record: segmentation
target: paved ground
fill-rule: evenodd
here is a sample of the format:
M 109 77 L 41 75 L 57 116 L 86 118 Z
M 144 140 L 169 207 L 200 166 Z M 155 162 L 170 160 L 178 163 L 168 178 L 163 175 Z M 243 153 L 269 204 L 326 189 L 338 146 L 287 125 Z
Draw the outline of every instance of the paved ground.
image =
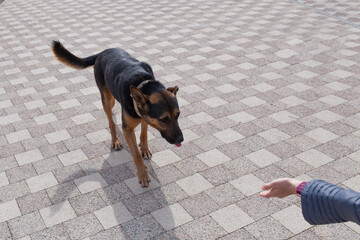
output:
M 297 1 L 229 1 L 184 0 L 140 1 L 85 0 L 77 1 L 33 1 L 11 0 L 0 9 L 0 206 L 0 238 L 47 239 L 148 239 L 360 239 L 360 227 L 352 224 L 311 227 L 302 218 L 299 200 L 296 196 L 283 200 L 264 200 L 257 196 L 262 184 L 278 177 L 319 178 L 359 191 L 360 173 L 360 54 L 360 2 L 356 0 L 340 1 Z M 59 38 L 69 49 L 84 57 L 110 47 L 121 47 L 131 52 L 134 56 L 151 64 L 158 79 L 168 86 L 179 85 L 180 121 L 186 141 L 180 149 L 170 146 L 152 128 L 149 143 L 154 156 L 147 164 L 153 180 L 149 189 L 141 189 L 136 182 L 135 169 L 127 147 L 119 152 L 111 152 L 107 122 L 93 78 L 91 69 L 79 71 L 71 69 L 57 62 L 50 51 L 50 42 Z M 120 125 L 118 103 L 113 111 Z

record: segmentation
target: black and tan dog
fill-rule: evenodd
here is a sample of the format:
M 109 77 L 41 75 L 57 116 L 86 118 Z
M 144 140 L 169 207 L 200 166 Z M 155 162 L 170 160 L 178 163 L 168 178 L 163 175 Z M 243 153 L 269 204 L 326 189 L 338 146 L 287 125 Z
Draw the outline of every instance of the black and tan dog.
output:
M 111 145 L 116 150 L 122 149 L 122 144 L 117 134 L 115 124 L 112 117 L 112 109 L 115 103 L 115 99 L 122 105 L 122 127 L 123 133 L 131 151 L 137 170 L 139 182 L 142 187 L 147 187 L 150 181 L 143 158 L 151 158 L 151 153 L 148 147 L 147 138 L 147 130 L 149 125 L 157 129 L 168 142 L 180 147 L 183 140 L 183 136 L 178 124 L 178 119 L 180 112 L 176 97 L 178 86 L 172 87 L 166 89 L 163 84 L 156 80 L 150 66 L 144 62 L 140 62 L 132 57 L 124 50 L 117 48 L 107 49 L 98 54 L 93 55 L 85 58 L 79 58 L 71 53 L 58 41 L 53 41 L 52 45 L 52 49 L 57 59 L 61 62 L 73 68 L 82 69 L 94 65 L 94 72 L 96 83 L 100 91 L 103 107 L 108 119 L 112 138 Z M 141 122 L 140 151 L 137 146 L 134 130 Z

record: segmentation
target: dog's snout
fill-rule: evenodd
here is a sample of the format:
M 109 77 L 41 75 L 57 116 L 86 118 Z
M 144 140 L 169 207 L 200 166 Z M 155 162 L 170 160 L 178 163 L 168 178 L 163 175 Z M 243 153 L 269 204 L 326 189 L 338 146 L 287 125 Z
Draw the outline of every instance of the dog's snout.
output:
M 183 142 L 184 139 L 182 134 L 178 136 L 175 140 L 176 143 L 180 143 Z

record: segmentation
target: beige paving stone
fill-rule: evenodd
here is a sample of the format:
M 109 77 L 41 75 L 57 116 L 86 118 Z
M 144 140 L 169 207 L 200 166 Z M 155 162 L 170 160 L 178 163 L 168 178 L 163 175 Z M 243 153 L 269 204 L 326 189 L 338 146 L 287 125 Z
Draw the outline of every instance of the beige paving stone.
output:
M 89 133 L 85 135 L 92 144 L 94 144 L 109 140 L 111 140 L 111 136 L 109 132 L 105 129 L 94 132 L 90 133 Z
M 30 163 L 35 162 L 44 158 L 39 149 L 36 149 L 21 153 L 15 155 L 15 159 L 16 159 L 19 165 L 20 166 L 25 165 Z
M 2 116 L 0 118 L 0 125 L 6 125 L 11 123 L 15 123 L 16 122 L 21 121 L 21 118 L 18 113 L 13 114 L 4 116 Z
M 262 132 L 257 135 L 259 135 L 268 141 L 274 144 L 277 143 L 278 143 L 287 139 L 291 137 L 290 136 L 283 132 L 275 128 L 273 128 L 266 131 Z
M 316 129 L 315 129 L 304 134 L 307 136 L 311 138 L 320 143 L 325 143 L 333 140 L 339 137 L 335 134 L 322 128 L 318 128 Z
M 271 215 L 273 217 L 285 227 L 295 234 L 297 234 L 311 227 L 311 225 L 304 220 L 301 210 L 302 209 L 295 205 L 292 205 L 278 212 Z
M 67 166 L 84 161 L 84 160 L 88 160 L 88 158 L 83 152 L 81 149 L 78 149 L 76 150 L 58 155 L 59 160 L 61 161 L 64 166 Z
M 71 138 L 70 134 L 64 129 L 62 130 L 51 133 L 45 134 L 45 136 L 49 143 L 52 144 L 66 140 Z
M 185 192 L 191 196 L 201 192 L 209 189 L 213 187 L 214 186 L 201 175 L 197 173 L 193 175 L 182 179 L 175 182 L 185 191 Z
M 35 122 L 39 125 L 42 125 L 53 122 L 58 121 L 57 117 L 52 113 L 47 114 L 34 117 Z
M 100 222 L 104 229 L 108 229 L 117 225 L 121 224 L 135 218 L 132 215 L 124 205 L 121 201 L 117 203 L 103 208 L 95 211 L 94 213 L 97 218 Z
M 150 214 L 161 224 L 161 226 L 167 231 L 173 229 L 184 224 L 193 220 L 193 218 L 182 208 L 180 204 L 176 203 L 171 205 L 170 205 L 163 208 L 155 211 Z
M 65 201 L 40 210 L 41 217 L 42 217 L 46 226 L 49 227 L 53 226 L 66 221 L 72 219 L 76 217 L 76 215 L 73 209 L 68 201 Z
M 10 133 L 5 135 L 7 139 L 7 140 L 10 144 L 18 142 L 32 138 L 30 132 L 26 129 L 18 131 Z
M 343 182 L 344 185 L 355 191 L 360 192 L 359 182 L 360 180 L 360 174 L 358 174 L 358 175 L 347 180 Z
M 314 149 L 310 149 L 310 150 L 304 152 L 297 155 L 295 156 L 298 158 L 314 167 L 319 167 L 330 162 L 334 160 L 330 157 Z
M 212 213 L 210 213 L 210 216 L 222 227 L 229 233 L 234 232 L 234 231 L 243 227 L 255 221 L 246 213 L 240 208 L 234 204 L 228 206 L 218 210 Z
M 240 112 L 227 116 L 229 118 L 232 120 L 233 120 L 240 123 L 245 123 L 256 119 L 257 118 L 252 115 L 244 111 L 243 111 L 241 112 Z
M 16 201 L 15 200 L 11 200 L 11 201 L 0 203 L 0 222 L 4 222 L 19 216 L 21 215 L 21 213 L 18 206 Z
M 0 187 L 5 186 L 9 184 L 9 181 L 7 177 L 5 172 L 0 172 Z
M 270 152 L 265 149 L 261 149 L 259 150 L 251 153 L 247 155 L 245 155 L 245 157 L 260 167 L 265 167 L 281 160 L 280 158 Z
M 149 175 L 151 182 L 147 188 L 142 188 L 138 181 L 138 177 L 137 176 L 126 180 L 124 182 L 131 191 L 136 195 L 144 193 L 156 188 L 160 187 L 160 186 L 159 182 L 150 175 Z
M 166 150 L 154 153 L 152 157 L 152 161 L 153 161 L 160 167 L 167 166 L 165 165 L 171 164 L 177 162 L 181 160 L 182 159 L 171 150 L 169 149 Z
M 77 125 L 88 123 L 96 120 L 90 113 L 86 113 L 84 114 L 78 115 L 71 118 L 73 122 Z
M 261 188 L 265 183 L 258 178 L 252 174 L 247 174 L 237 179 L 233 180 L 232 179 L 229 183 L 239 190 L 241 192 L 247 196 L 250 196 L 261 191 Z
M 195 156 L 203 162 L 210 167 L 213 167 L 225 162 L 227 162 L 231 160 L 231 158 L 230 158 L 217 149 L 213 149 L 213 150 L 208 151 Z
M 54 176 L 52 172 L 48 172 L 37 176 L 26 179 L 26 182 L 29 188 L 32 193 L 48 188 L 52 187 L 58 184 L 58 182 Z
M 99 173 L 93 173 L 95 174 L 88 175 L 74 180 L 74 182 L 79 190 L 83 194 L 102 188 L 107 186 L 108 185 L 107 183 Z

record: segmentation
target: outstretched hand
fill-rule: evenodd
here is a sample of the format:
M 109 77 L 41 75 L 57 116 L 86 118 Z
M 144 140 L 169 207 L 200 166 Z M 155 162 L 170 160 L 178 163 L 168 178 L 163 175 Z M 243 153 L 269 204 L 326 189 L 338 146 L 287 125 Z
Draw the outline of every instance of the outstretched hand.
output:
M 281 178 L 273 181 L 269 183 L 267 183 L 262 186 L 262 190 L 265 190 L 261 192 L 260 192 L 259 196 L 267 198 L 272 197 L 284 198 L 285 197 L 294 194 L 296 194 L 296 187 L 302 182 L 300 181 L 295 179 L 289 178 Z

